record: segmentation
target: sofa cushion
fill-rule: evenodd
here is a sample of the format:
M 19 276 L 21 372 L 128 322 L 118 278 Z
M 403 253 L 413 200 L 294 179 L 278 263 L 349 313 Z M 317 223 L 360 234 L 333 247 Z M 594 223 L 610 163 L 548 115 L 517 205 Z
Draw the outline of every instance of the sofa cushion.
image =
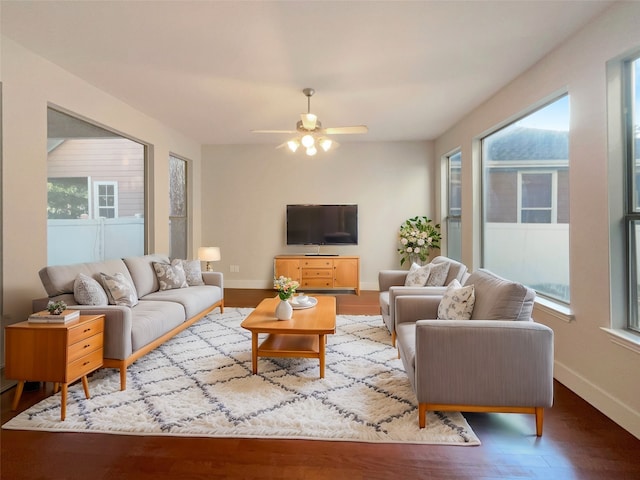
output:
M 159 285 L 159 290 L 167 290 L 184 288 L 188 286 L 184 269 L 180 260 L 173 260 L 171 264 L 158 262 L 153 262 L 153 265 Z
M 443 284 L 444 285 L 448 285 L 452 280 L 456 279 L 463 283 L 466 278 L 467 273 L 467 269 L 466 265 L 455 260 L 449 258 L 445 256 L 437 256 L 432 260 L 431 264 L 448 263 L 449 267 L 447 277 Z
M 200 286 L 205 284 L 203 280 L 201 268 L 201 264 L 199 260 L 180 260 L 184 269 L 187 283 L 190 286 Z
M 186 288 L 160 291 L 154 292 L 141 298 L 141 302 L 149 300 L 165 302 L 174 302 L 182 305 L 186 313 L 186 319 L 190 319 L 219 301 L 223 298 L 223 292 L 220 287 L 208 285 L 196 286 Z
M 405 286 L 425 286 L 429 277 L 431 270 L 431 265 L 429 264 L 422 266 L 414 262 L 411 266 L 404 283 Z
M 166 255 L 158 254 L 148 254 L 148 255 L 133 257 L 127 257 L 122 260 L 129 270 L 132 280 L 140 298 L 152 292 L 158 291 L 159 285 L 155 271 L 153 267 L 153 262 L 169 263 L 169 259 Z
M 475 301 L 474 289 L 473 285 L 462 287 L 458 280 L 454 279 L 447 288 L 439 304 L 438 308 L 437 319 L 448 320 L 467 320 L 471 318 Z
M 138 297 L 134 286 L 130 279 L 123 274 L 118 272 L 113 275 L 102 273 L 100 273 L 101 279 L 108 297 L 110 304 L 134 307 L 138 302 Z
M 464 286 L 474 285 L 476 299 L 471 319 L 492 320 L 511 320 L 530 321 L 535 299 L 535 291 L 517 282 L 507 280 L 485 269 L 478 269 L 469 276 Z
M 78 305 L 86 305 L 103 306 L 108 304 L 108 298 L 106 292 L 97 280 L 82 273 L 79 273 L 74 283 L 74 298 Z
M 133 315 L 131 329 L 131 344 L 134 352 L 151 342 L 157 339 L 182 323 L 186 320 L 185 313 L 183 306 L 178 303 L 172 302 L 140 301 L 136 307 L 132 309 Z
M 64 294 L 73 294 L 75 280 L 80 272 L 90 277 L 98 279 L 100 272 L 119 273 L 123 273 L 127 278 L 131 278 L 126 265 L 121 259 L 111 259 L 98 262 L 83 263 L 64 265 L 46 266 L 39 271 L 39 275 L 48 297 L 52 297 Z
M 450 262 L 443 262 L 441 263 L 432 263 L 429 276 L 425 285 L 426 286 L 445 286 L 447 278 L 450 267 Z

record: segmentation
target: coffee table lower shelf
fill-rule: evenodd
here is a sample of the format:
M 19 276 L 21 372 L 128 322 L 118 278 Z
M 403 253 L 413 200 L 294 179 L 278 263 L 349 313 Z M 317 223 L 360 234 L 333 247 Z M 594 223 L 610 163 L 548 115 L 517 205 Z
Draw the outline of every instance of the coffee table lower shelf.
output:
M 255 343 L 252 348 L 253 356 L 253 374 L 257 373 L 257 361 L 258 357 L 302 358 L 319 358 L 320 378 L 324 378 L 325 362 L 325 351 L 326 335 L 322 334 L 318 335 L 276 334 L 269 334 L 261 344 L 257 346 L 258 340 L 258 336 L 255 332 L 252 339 Z

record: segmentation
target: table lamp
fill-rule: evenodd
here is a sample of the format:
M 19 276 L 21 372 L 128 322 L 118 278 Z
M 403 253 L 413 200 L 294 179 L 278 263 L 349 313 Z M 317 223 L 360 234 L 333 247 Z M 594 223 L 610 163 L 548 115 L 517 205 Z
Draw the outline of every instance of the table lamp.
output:
M 220 251 L 220 247 L 199 247 L 198 252 L 198 260 L 206 262 L 206 271 L 213 271 L 210 262 L 215 261 L 219 261 L 221 258 Z

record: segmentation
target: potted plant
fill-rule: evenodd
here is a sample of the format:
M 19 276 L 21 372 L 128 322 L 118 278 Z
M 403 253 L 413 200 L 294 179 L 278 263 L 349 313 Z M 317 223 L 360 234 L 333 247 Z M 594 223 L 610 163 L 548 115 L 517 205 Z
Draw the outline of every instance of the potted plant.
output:
M 64 301 L 60 301 L 52 302 L 54 301 L 49 301 L 47 306 L 47 310 L 50 314 L 55 315 L 60 315 L 66 310 L 67 306 L 67 305 Z
M 432 249 L 440 248 L 441 233 L 440 232 L 440 224 L 433 224 L 431 219 L 425 216 L 417 216 L 407 220 L 400 226 L 399 235 L 400 246 L 397 251 L 401 256 L 400 264 L 401 266 L 408 260 L 422 263 L 426 262 Z

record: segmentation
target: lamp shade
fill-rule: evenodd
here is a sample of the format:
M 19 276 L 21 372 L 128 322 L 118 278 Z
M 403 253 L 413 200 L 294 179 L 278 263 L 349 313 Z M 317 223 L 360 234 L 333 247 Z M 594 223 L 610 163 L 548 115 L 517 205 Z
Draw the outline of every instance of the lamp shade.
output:
M 199 247 L 198 252 L 198 259 L 202 261 L 218 261 L 221 259 L 220 248 L 218 247 Z

